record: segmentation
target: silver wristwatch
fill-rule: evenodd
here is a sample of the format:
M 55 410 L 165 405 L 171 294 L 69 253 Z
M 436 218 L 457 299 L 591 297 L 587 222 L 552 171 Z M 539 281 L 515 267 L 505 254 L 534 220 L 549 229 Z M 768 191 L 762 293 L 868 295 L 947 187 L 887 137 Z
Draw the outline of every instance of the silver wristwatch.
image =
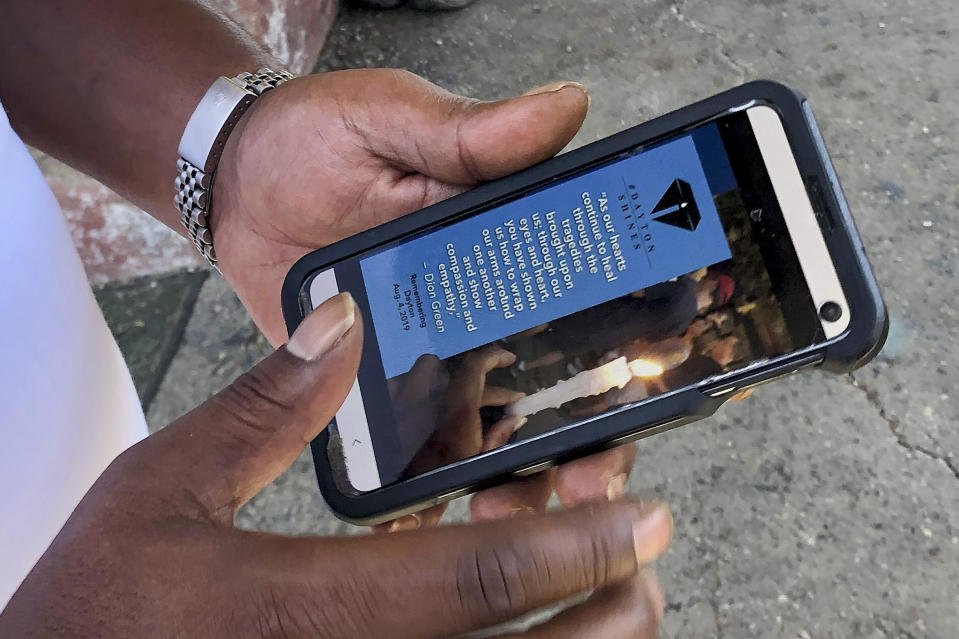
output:
M 229 136 L 244 113 L 260 95 L 293 77 L 291 73 L 263 68 L 254 73 L 243 73 L 233 78 L 220 77 L 215 81 L 199 103 L 187 124 L 179 145 L 178 175 L 175 181 L 176 193 L 174 200 L 189 238 L 208 262 L 216 269 L 217 263 L 212 234 L 208 224 L 208 217 L 211 206 L 213 179 L 224 147 Z

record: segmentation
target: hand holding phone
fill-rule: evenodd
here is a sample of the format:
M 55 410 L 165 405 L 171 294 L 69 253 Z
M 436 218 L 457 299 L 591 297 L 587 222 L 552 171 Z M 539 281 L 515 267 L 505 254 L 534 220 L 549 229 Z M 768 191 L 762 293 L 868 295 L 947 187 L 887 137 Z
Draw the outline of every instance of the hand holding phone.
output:
M 573 138 L 586 116 L 588 93 L 580 85 L 550 85 L 520 97 L 494 102 L 480 102 L 453 94 L 409 72 L 397 69 L 353 69 L 299 77 L 265 94 L 241 120 L 224 149 L 214 185 L 211 227 L 214 231 L 220 268 L 267 339 L 277 348 L 289 337 L 277 299 L 286 274 L 300 256 L 427 206 L 489 180 L 517 171 L 555 155 Z
M 481 102 L 453 94 L 409 72 L 392 69 L 359 69 L 312 75 L 291 81 L 265 95 L 242 121 L 224 151 L 214 188 L 213 219 L 220 268 L 271 345 L 279 346 L 289 337 L 277 300 L 285 276 L 299 256 L 444 199 L 491 179 L 495 179 L 553 156 L 573 138 L 585 116 L 589 99 L 583 87 L 570 83 L 550 84 L 518 97 L 494 102 Z M 572 472 L 581 490 L 590 487 L 590 494 L 602 498 L 609 477 L 625 473 L 624 456 L 608 454 L 598 473 Z M 525 487 L 480 500 L 482 513 L 505 514 L 503 508 L 534 506 Z M 414 517 L 406 525 L 422 525 Z
M 290 342 L 209 401 L 121 455 L 95 484 L 0 615 L 0 637 L 45 638 L 86 636 L 139 637 L 195 636 L 236 639 L 274 637 L 449 637 L 501 623 L 538 608 L 595 589 L 591 598 L 531 631 L 549 637 L 596 636 L 595 628 L 607 628 L 602 637 L 654 637 L 664 604 L 654 577 L 642 569 L 664 550 L 672 532 L 669 512 L 662 504 L 608 503 L 552 514 L 389 535 L 336 538 L 287 537 L 234 529 L 232 520 L 238 508 L 285 470 L 327 423 L 349 390 L 361 353 L 362 329 L 348 296 L 338 296 L 318 308 L 302 324 Z
M 284 289 L 284 312 L 291 329 L 314 304 L 346 289 L 357 299 L 369 332 L 357 382 L 331 428 L 312 445 L 319 484 L 331 508 L 349 521 L 373 523 L 422 508 L 711 414 L 725 401 L 758 384 L 814 365 L 842 372 L 866 362 L 882 345 L 886 323 L 885 310 L 807 102 L 788 88 L 767 81 L 745 85 L 343 241 L 301 259 L 288 275 Z M 424 355 L 435 359 L 451 380 L 473 353 L 495 346 L 516 354 L 513 365 L 489 369 L 483 384 L 524 394 L 501 413 L 479 410 L 484 429 L 490 429 L 504 414 L 529 418 L 503 447 L 465 454 L 476 446 L 452 446 L 444 437 L 450 408 L 441 396 L 424 400 L 416 409 L 433 419 L 409 420 L 399 389 Z M 432 446 L 464 454 L 442 467 L 426 469 L 412 461 Z

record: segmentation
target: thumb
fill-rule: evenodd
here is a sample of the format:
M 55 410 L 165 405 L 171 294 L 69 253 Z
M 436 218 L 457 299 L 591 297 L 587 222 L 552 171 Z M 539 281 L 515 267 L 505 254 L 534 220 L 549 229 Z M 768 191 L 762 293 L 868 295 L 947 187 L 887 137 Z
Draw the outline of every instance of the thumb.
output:
M 200 504 L 207 514 L 221 515 L 230 522 L 234 511 L 278 476 L 301 454 L 307 444 L 323 430 L 336 413 L 355 381 L 362 345 L 362 323 L 352 297 L 346 292 L 325 301 L 304 319 L 288 343 L 237 379 L 228 387 L 148 440 L 151 465 L 168 477 L 175 477 Z
M 494 102 L 479 102 L 450 94 L 421 78 L 410 74 L 398 77 L 395 82 L 410 85 L 395 92 L 394 97 L 404 94 L 405 108 L 396 108 L 396 101 L 388 112 L 381 114 L 391 125 L 376 129 L 385 137 L 373 149 L 405 170 L 420 173 L 449 184 L 470 185 L 495 179 L 523 169 L 554 156 L 566 146 L 579 130 L 586 116 L 590 101 L 587 89 L 576 82 L 559 82 L 540 87 L 518 97 Z

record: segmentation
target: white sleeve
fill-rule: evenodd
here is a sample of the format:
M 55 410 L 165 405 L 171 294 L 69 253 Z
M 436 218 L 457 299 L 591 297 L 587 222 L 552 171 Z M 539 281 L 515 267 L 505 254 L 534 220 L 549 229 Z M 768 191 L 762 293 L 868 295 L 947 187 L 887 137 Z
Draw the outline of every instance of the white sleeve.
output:
M 1 106 L 0 111 L 0 214 L 0 442 L 0 609 L 4 606 L 97 477 L 119 453 L 147 435 L 146 424 L 130 375 L 95 301 L 58 204 L 25 146 L 11 129 Z

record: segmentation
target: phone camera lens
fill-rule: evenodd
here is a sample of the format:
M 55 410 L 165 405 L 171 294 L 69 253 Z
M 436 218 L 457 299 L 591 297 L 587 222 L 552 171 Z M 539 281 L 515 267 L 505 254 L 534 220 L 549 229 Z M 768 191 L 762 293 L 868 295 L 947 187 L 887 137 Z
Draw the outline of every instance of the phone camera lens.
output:
M 836 302 L 828 301 L 821 306 L 819 310 L 819 315 L 824 321 L 831 322 L 838 321 L 842 316 L 842 308 Z

